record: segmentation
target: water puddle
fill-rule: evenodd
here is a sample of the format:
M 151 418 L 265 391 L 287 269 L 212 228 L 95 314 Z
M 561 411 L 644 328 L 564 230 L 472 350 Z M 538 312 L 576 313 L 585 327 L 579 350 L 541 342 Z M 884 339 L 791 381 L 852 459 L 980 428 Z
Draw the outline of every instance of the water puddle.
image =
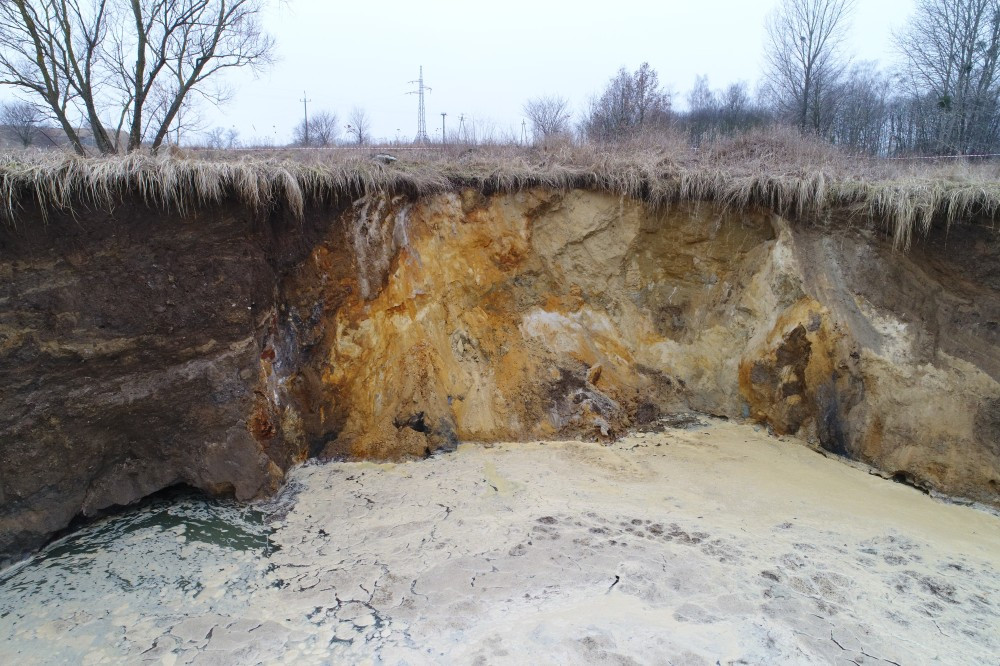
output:
M 101 639 L 122 650 L 133 652 L 136 648 L 125 636 L 126 628 L 158 616 L 240 612 L 264 578 L 267 557 L 275 551 L 262 510 L 228 501 L 215 501 L 190 493 L 170 492 L 123 512 L 87 524 L 48 545 L 34 556 L 0 572 L 0 643 L 18 647 L 17 655 L 31 662 L 43 663 L 78 660 L 82 650 Z M 67 619 L 65 609 L 74 609 Z

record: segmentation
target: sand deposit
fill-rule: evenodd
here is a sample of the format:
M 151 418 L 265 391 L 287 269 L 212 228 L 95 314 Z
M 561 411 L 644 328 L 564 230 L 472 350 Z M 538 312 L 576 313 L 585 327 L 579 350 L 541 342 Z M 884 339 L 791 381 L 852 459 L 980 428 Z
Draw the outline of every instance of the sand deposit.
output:
M 271 663 L 421 663 L 922 664 L 994 664 L 1000 647 L 1000 519 L 988 511 L 945 503 L 810 451 L 799 442 L 771 437 L 762 429 L 702 418 L 662 432 L 636 433 L 610 446 L 576 442 L 470 445 L 428 460 L 394 464 L 310 463 L 292 472 L 289 486 L 274 502 L 249 509 L 194 500 L 156 504 L 88 527 L 0 576 L 0 661 L 22 664 L 71 663 L 242 664 Z

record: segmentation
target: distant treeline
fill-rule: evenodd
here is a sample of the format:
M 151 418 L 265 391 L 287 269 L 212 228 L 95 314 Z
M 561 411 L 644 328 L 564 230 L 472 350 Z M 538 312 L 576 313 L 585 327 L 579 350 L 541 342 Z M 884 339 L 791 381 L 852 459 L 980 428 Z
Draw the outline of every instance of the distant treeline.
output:
M 899 60 L 883 70 L 875 63 L 854 61 L 843 48 L 855 0 L 782 0 L 767 21 L 766 65 L 761 84 L 753 91 L 745 81 L 714 91 L 705 77 L 699 77 L 686 97 L 686 110 L 676 111 L 673 98 L 660 86 L 657 73 L 645 63 L 635 71 L 620 70 L 574 126 L 565 99 L 555 95 L 531 100 L 524 107 L 538 140 L 576 133 L 579 138 L 592 141 L 614 141 L 660 131 L 682 130 L 696 146 L 707 140 L 772 125 L 790 126 L 856 153 L 879 156 L 984 154 L 1000 152 L 1000 0 L 917 0 L 915 11 L 902 30 L 891 37 Z

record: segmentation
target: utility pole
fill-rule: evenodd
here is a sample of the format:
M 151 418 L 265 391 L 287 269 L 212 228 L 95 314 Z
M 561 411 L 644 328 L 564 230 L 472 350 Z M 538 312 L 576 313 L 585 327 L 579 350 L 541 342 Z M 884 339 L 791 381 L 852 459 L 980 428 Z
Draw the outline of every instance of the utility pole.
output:
M 465 138 L 464 132 L 465 132 L 465 114 L 460 114 L 460 123 L 458 131 L 458 138 L 459 142 L 463 142 Z
M 521 143 L 525 145 L 528 143 L 527 138 L 526 121 L 522 119 L 522 124 Z
M 304 91 L 302 100 L 300 100 L 304 106 L 304 146 L 310 146 L 309 132 L 308 113 L 307 106 L 312 100 L 308 99 L 305 91 Z
M 445 124 L 445 120 L 447 113 L 442 112 L 441 114 L 442 120 L 442 144 L 446 144 Z
M 431 88 L 425 86 L 422 71 L 422 66 L 420 66 L 420 72 L 418 80 L 410 81 L 411 84 L 418 84 L 417 91 L 412 91 L 406 94 L 414 94 L 418 95 L 419 102 L 418 107 L 418 125 L 415 143 L 420 143 L 425 144 L 430 142 L 427 133 L 424 95 L 425 91 L 430 92 Z

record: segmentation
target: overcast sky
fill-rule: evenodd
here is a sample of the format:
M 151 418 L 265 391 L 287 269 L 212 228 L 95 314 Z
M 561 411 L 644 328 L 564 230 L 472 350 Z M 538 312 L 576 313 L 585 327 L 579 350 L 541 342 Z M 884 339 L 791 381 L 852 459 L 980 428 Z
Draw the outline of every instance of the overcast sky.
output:
M 524 100 L 543 94 L 562 94 L 578 112 L 621 66 L 631 69 L 648 60 L 680 104 L 699 73 L 708 76 L 713 89 L 738 80 L 758 81 L 763 63 L 764 21 L 778 0 L 611 0 L 470 2 L 466 0 L 380 0 L 376 2 L 337 2 L 329 0 L 292 0 L 268 13 L 267 28 L 277 38 L 279 62 L 261 78 L 233 77 L 237 95 L 219 112 L 208 108 L 202 113 L 205 126 L 235 127 L 243 140 L 270 136 L 280 143 L 289 142 L 293 126 L 301 119 L 303 91 L 311 99 L 310 110 L 336 111 L 343 125 L 353 105 L 367 109 L 375 137 L 412 139 L 416 129 L 417 98 L 406 94 L 422 63 L 426 82 L 434 90 L 426 96 L 428 133 L 440 137 L 441 113 L 446 111 L 449 130 L 457 128 L 459 114 L 493 121 L 499 128 L 520 128 Z M 858 60 L 892 61 L 890 36 L 912 12 L 913 0 L 858 0 L 848 46 Z
M 368 111 L 374 137 L 412 139 L 416 131 L 417 97 L 406 95 L 422 64 L 426 83 L 433 89 L 426 98 L 429 137 L 440 138 L 441 112 L 446 112 L 449 132 L 457 128 L 460 114 L 520 132 L 524 100 L 547 93 L 565 96 L 577 114 L 622 66 L 632 69 L 648 60 L 681 107 L 697 75 L 706 74 L 713 89 L 741 79 L 755 85 L 763 68 L 764 22 L 779 0 L 502 0 L 498 2 L 471 2 L 467 0 L 363 0 L 351 3 L 337 0 L 286 0 L 267 11 L 266 26 L 277 42 L 279 62 L 259 78 L 238 74 L 229 78 L 236 95 L 223 108 L 203 107 L 200 115 L 205 129 L 217 126 L 238 129 L 241 139 L 268 138 L 280 144 L 290 142 L 293 126 L 302 119 L 304 91 L 310 100 L 310 111 L 336 111 L 343 126 L 353 105 Z M 848 48 L 856 59 L 892 62 L 891 31 L 899 28 L 913 10 L 914 0 L 857 0 Z M 181 139 L 186 143 L 197 137 L 190 135 Z

